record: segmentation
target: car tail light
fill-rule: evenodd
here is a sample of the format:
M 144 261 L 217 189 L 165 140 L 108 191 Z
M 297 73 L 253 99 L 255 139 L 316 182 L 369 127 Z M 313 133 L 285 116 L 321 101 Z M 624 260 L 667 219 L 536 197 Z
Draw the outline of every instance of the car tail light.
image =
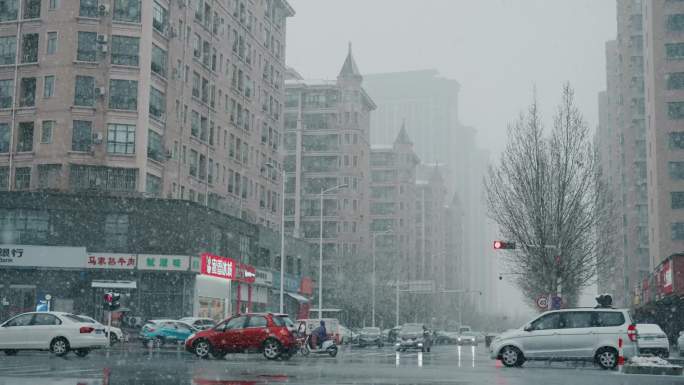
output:
M 628 337 L 630 341 L 635 342 L 637 339 L 637 332 L 636 325 L 632 324 L 628 326 L 627 333 Z
M 84 326 L 79 329 L 80 332 L 82 334 L 92 333 L 95 329 L 92 327 L 86 326 Z

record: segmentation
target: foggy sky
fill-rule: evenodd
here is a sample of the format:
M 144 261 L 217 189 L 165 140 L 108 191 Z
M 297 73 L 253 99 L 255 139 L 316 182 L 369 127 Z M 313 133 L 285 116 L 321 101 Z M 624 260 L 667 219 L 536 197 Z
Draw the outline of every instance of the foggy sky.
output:
M 604 43 L 616 36 L 615 0 L 301 0 L 289 0 L 297 14 L 287 22 L 287 63 L 299 71 L 305 78 L 334 79 L 343 63 L 349 40 L 353 43 L 354 56 L 363 74 L 434 68 L 447 77 L 458 80 L 461 85 L 459 112 L 462 123 L 477 128 L 480 146 L 496 152 L 503 148 L 506 127 L 531 100 L 532 90 L 535 86 L 546 126 L 550 128 L 552 115 L 559 100 L 562 82 L 570 81 L 576 91 L 577 102 L 591 128 L 595 128 L 598 118 L 597 93 L 605 88 L 605 66 Z

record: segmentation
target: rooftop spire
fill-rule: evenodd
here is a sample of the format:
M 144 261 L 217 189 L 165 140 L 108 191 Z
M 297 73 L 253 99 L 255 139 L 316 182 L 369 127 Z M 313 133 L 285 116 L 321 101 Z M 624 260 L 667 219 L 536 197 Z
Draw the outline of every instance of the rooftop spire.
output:
M 338 76 L 339 77 L 361 77 L 360 71 L 359 71 L 352 54 L 352 45 L 351 40 L 348 44 L 348 53 L 343 65 Z
M 405 128 L 405 117 L 402 121 L 402 124 L 399 132 L 395 140 L 395 144 L 413 144 L 408 135 Z

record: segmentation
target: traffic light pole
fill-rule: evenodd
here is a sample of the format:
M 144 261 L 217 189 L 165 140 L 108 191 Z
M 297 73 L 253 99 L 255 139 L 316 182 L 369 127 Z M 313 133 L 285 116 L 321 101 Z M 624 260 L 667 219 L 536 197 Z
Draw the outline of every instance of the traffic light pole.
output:
M 112 312 L 111 308 L 108 312 L 108 316 L 107 333 L 107 346 L 108 348 L 111 347 L 111 328 L 112 316 Z

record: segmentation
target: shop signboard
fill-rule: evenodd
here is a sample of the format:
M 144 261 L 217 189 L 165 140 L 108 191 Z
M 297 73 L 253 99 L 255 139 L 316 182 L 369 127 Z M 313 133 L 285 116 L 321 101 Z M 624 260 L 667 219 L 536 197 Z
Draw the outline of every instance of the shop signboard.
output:
M 284 290 L 288 292 L 297 293 L 300 288 L 300 281 L 299 277 L 286 273 L 284 276 Z M 280 290 L 280 272 L 273 272 L 273 281 L 272 288 L 277 289 L 275 290 Z
M 255 284 L 258 285 L 271 287 L 273 280 L 273 273 L 269 271 L 264 270 L 256 269 L 256 273 Z
M 252 266 L 247 264 L 241 263 L 236 263 L 236 273 L 235 280 L 244 283 L 251 284 L 255 282 L 256 273 L 256 269 Z
M 662 277 L 662 293 L 665 295 L 672 294 L 673 290 L 672 264 L 670 259 L 663 262 Z
M 236 278 L 236 263 L 233 259 L 214 255 L 207 253 L 201 254 L 201 264 L 200 273 L 204 275 L 231 280 Z
M 85 247 L 36 246 L 28 245 L 5 244 L 0 246 L 0 267 L 42 267 L 65 268 L 83 268 L 85 265 L 86 255 L 86 251 Z
M 299 291 L 300 293 L 308 296 L 312 296 L 314 288 L 313 287 L 313 281 L 311 277 L 302 277 Z
M 173 271 L 188 271 L 190 264 L 188 256 L 176 255 L 164 255 L 142 254 L 138 254 L 138 270 L 150 270 Z
M 132 254 L 101 253 L 100 253 L 87 253 L 85 265 L 87 268 L 100 269 L 135 269 L 137 262 L 136 255 Z

